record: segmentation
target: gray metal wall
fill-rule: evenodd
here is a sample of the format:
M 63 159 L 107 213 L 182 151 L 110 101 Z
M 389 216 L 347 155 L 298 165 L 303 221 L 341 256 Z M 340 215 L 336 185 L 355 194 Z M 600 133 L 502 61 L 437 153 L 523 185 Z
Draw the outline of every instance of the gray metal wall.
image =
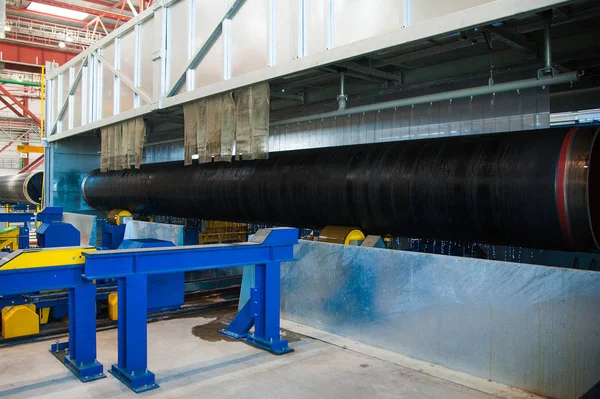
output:
M 91 209 L 84 201 L 81 191 L 81 185 L 86 175 L 92 170 L 97 169 L 100 165 L 100 137 L 93 134 L 86 134 L 58 142 L 52 143 L 48 149 L 45 162 L 45 195 L 46 201 L 49 205 L 62 206 L 65 211 L 78 211 Z
M 143 163 L 156 163 L 174 161 L 178 160 L 183 161 L 184 155 L 183 140 L 177 142 L 160 144 L 155 145 L 151 145 L 144 148 L 143 159 Z
M 600 273 L 504 262 L 301 241 L 294 252 L 298 262 L 282 264 L 282 317 L 306 325 L 372 345 L 471 374 L 483 378 L 556 398 L 577 398 L 600 380 Z
M 318 119 L 308 122 L 270 127 L 269 151 L 280 151 L 322 147 L 453 136 L 504 132 L 545 128 L 549 128 L 549 88 L 540 88 L 458 99 L 385 110 L 335 118 Z M 278 112 L 277 119 L 314 114 L 335 110 L 335 103 L 334 105 L 304 107 L 287 113 Z M 370 102 L 375 103 L 388 100 L 385 96 L 372 98 Z
M 454 136 L 549 128 L 549 88 L 540 88 L 456 100 L 385 110 L 346 117 L 323 119 L 316 119 L 310 122 L 271 127 L 269 141 L 270 152 L 323 147 Z M 148 143 L 144 149 L 144 163 L 150 163 L 183 160 L 183 139 L 179 140 L 158 144 Z M 302 111 L 278 112 L 277 119 L 330 111 L 336 108 L 335 104 L 304 107 Z M 371 98 L 371 103 L 389 100 L 384 96 Z M 181 136 L 181 129 L 174 128 L 172 135 Z M 151 140 L 154 133 L 149 134 Z

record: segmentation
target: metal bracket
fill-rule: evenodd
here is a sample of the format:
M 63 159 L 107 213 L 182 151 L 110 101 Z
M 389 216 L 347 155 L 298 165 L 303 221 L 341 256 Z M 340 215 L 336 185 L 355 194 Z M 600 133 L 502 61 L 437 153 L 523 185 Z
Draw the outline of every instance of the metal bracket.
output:
M 546 67 L 538 69 L 537 74 L 537 78 L 538 80 L 549 77 L 552 78 L 556 77 L 560 72 L 555 68 L 553 67 Z
M 97 361 L 87 364 L 77 364 L 75 360 L 70 358 L 69 355 L 65 355 L 64 361 L 64 365 L 75 375 L 83 382 L 89 382 L 100 379 L 106 378 L 106 376 L 103 372 L 103 365 Z
M 275 262 L 264 264 L 256 264 L 255 269 L 255 287 L 250 290 L 250 298 L 242 308 L 227 328 L 219 332 L 235 339 L 242 339 L 249 344 L 277 355 L 280 355 L 294 351 L 288 345 L 288 341 L 281 338 L 279 323 L 279 308 L 276 304 L 280 303 L 279 285 L 280 281 L 280 264 Z M 254 333 L 250 333 L 251 326 L 255 326 Z
M 145 371 L 137 374 L 133 371 L 129 374 L 127 374 L 126 369 L 118 367 L 118 365 L 112 365 L 111 370 L 108 372 L 136 393 L 140 393 L 154 389 L 159 388 L 159 385 L 155 383 L 155 375 L 146 369 Z

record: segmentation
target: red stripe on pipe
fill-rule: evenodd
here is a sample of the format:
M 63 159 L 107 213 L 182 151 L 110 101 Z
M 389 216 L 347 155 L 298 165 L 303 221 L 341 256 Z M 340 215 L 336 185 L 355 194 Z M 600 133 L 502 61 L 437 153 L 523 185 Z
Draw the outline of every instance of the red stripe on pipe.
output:
M 564 236 L 571 244 L 575 245 L 575 241 L 572 238 L 568 222 L 568 217 L 566 209 L 565 183 L 566 177 L 566 166 L 568 149 L 572 138 L 577 130 L 577 128 L 571 128 L 566 135 L 562 145 L 559 158 L 556 182 L 556 198 L 560 227 Z

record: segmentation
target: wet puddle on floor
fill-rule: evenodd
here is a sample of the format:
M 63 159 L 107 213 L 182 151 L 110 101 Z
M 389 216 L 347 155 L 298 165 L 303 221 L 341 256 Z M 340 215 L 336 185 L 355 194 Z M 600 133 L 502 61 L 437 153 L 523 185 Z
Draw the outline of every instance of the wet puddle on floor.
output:
M 193 335 L 205 341 L 211 342 L 224 341 L 231 342 L 235 342 L 236 340 L 230 337 L 220 333 L 219 331 L 226 328 L 228 324 L 221 319 L 218 318 L 205 324 L 200 325 L 193 327 L 191 331 Z
M 228 317 L 217 317 L 216 319 L 205 324 L 199 325 L 192 328 L 191 333 L 195 336 L 205 341 L 210 342 L 226 341 L 227 342 L 236 342 L 237 340 L 221 333 L 220 330 L 227 328 L 232 319 Z M 303 336 L 286 330 L 282 330 L 282 338 L 286 340 L 290 343 L 300 341 Z

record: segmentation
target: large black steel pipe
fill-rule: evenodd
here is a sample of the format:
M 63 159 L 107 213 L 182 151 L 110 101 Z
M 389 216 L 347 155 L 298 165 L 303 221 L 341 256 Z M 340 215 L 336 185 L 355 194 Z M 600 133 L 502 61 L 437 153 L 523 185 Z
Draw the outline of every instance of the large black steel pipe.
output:
M 20 203 L 32 205 L 40 205 L 42 193 L 43 171 L 33 171 L 35 172 L 19 174 L 0 176 L 0 201 L 10 203 Z
M 600 150 L 598 146 L 598 127 L 570 128 L 478 136 L 468 136 L 272 153 L 269 160 L 230 162 L 185 166 L 180 162 L 143 165 L 140 170 L 126 170 L 103 173 L 97 170 L 90 173 L 82 184 L 84 198 L 91 207 L 101 209 L 126 208 L 131 212 L 320 228 L 327 225 L 360 226 L 368 232 L 394 234 L 411 237 L 463 240 L 529 247 L 597 251 L 600 227 Z

